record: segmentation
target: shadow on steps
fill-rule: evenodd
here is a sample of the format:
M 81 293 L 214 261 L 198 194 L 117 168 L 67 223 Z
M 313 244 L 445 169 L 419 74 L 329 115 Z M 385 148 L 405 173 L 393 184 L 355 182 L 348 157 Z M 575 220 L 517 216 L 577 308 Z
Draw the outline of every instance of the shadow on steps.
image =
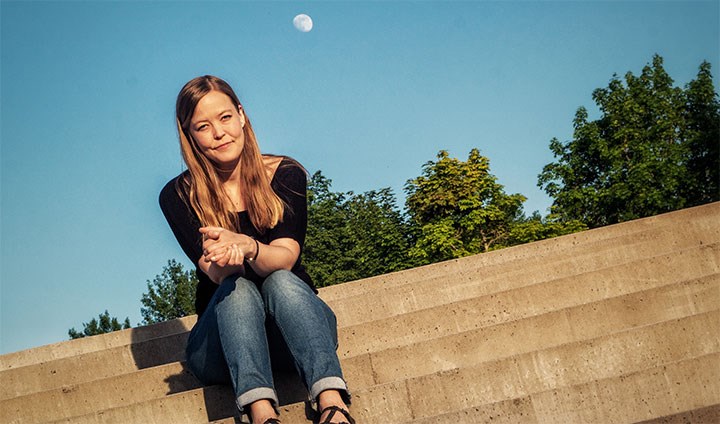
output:
M 162 322 L 163 332 L 169 336 L 148 340 L 147 327 L 141 327 L 132 330 L 131 354 L 138 370 L 180 361 L 183 370 L 179 373 L 171 375 L 163 380 L 167 385 L 166 396 L 199 388 L 204 386 L 192 373 L 185 361 L 186 357 L 185 352 L 189 331 L 181 320 Z M 281 407 L 305 401 L 307 418 L 311 420 L 314 416 L 308 397 L 308 393 L 297 370 L 289 350 L 274 326 L 268 326 L 271 354 L 271 361 L 273 365 L 273 378 Z M 227 385 L 207 386 L 203 393 L 209 422 L 233 416 L 238 424 L 242 422 L 237 408 L 232 388 L 229 381 Z

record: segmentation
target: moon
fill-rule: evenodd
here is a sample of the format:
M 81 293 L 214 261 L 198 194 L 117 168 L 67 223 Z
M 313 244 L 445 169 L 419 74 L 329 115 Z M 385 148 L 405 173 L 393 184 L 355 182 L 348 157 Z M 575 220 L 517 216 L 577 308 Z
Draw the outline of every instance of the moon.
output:
M 312 30 L 313 24 L 311 17 L 305 14 L 299 14 L 293 18 L 293 24 L 296 29 L 301 32 L 308 32 Z

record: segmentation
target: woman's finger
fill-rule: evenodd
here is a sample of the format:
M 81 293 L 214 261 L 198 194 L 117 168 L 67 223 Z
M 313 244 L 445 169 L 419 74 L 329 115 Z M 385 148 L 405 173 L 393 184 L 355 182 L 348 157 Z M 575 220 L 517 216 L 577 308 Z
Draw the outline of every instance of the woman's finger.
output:
M 217 245 L 212 247 L 207 250 L 207 257 L 209 257 L 212 262 L 218 263 L 228 254 L 228 250 L 229 246 L 225 245 Z
M 228 248 L 227 253 L 228 251 L 226 264 L 228 265 L 232 265 L 233 263 L 233 259 L 235 255 L 234 249 L 232 245 L 229 245 Z
M 212 239 L 217 240 L 224 229 L 220 227 L 202 227 L 198 230 L 203 234 L 205 240 L 209 239 Z
M 231 249 L 227 248 L 223 254 L 222 252 L 219 256 L 218 254 L 219 259 L 215 262 L 218 266 L 223 267 L 227 265 L 229 260 L 230 260 L 231 254 Z

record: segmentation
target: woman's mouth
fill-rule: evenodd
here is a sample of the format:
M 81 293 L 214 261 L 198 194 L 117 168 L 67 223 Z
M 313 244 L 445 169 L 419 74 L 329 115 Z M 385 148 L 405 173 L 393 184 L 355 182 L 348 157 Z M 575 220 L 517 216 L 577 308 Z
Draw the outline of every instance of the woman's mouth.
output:
M 232 144 L 231 140 L 230 142 L 227 142 L 217 146 L 212 150 L 223 150 L 230 146 Z

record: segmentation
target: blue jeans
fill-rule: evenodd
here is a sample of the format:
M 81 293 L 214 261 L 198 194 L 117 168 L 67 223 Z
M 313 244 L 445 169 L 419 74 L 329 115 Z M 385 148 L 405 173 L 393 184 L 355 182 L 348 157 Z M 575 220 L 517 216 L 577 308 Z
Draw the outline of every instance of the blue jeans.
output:
M 261 399 L 268 399 L 277 407 L 278 401 L 273 382 L 270 358 L 270 346 L 286 345 L 294 360 L 295 366 L 309 391 L 311 400 L 315 400 L 322 391 L 330 389 L 338 390 L 349 403 L 349 395 L 336 352 L 337 344 L 337 329 L 335 314 L 310 288 L 306 283 L 289 271 L 280 270 L 270 274 L 260 286 L 242 277 L 232 276 L 223 281 L 212 297 L 208 307 L 191 331 L 186 349 L 187 363 L 194 375 L 205 384 L 232 384 L 241 413 L 247 405 Z M 276 327 L 284 340 L 273 340 L 273 333 L 266 330 L 271 326 Z

